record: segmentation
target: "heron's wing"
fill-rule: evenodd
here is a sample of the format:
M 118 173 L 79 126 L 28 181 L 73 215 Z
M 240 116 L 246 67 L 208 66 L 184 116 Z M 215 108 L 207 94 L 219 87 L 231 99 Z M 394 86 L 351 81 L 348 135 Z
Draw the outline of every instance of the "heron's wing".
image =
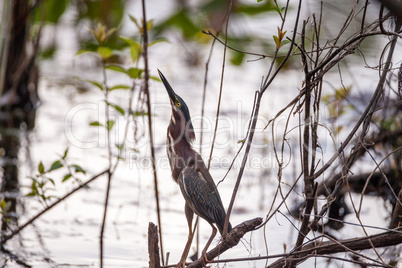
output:
M 186 167 L 181 173 L 179 177 L 179 184 L 183 195 L 186 201 L 194 211 L 197 214 L 211 223 L 216 223 L 219 227 L 224 225 L 226 215 L 219 193 L 212 179 L 212 185 L 205 177 L 210 175 L 190 167 Z

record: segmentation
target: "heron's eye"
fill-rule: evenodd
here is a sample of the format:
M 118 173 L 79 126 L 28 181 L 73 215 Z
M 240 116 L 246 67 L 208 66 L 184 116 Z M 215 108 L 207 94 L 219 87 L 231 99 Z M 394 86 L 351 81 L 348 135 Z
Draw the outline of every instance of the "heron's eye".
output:
M 179 102 L 177 102 L 176 105 L 179 109 L 181 107 L 181 103 Z

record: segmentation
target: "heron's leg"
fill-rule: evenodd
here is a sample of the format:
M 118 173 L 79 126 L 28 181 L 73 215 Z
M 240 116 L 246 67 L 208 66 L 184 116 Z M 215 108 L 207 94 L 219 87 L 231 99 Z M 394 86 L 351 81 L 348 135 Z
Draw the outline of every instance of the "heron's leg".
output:
M 206 263 L 210 262 L 207 257 L 206 253 L 215 236 L 216 236 L 217 230 L 211 223 L 212 230 L 213 228 L 212 233 L 209 239 L 202 252 L 201 262 L 204 267 L 206 266 Z
M 185 214 L 187 219 L 189 232 L 188 239 L 186 245 L 184 249 L 179 263 L 177 266 L 178 267 L 185 267 L 185 262 L 187 258 L 191 245 L 194 234 L 193 230 L 192 229 L 192 222 L 194 213 L 187 203 L 185 205 Z

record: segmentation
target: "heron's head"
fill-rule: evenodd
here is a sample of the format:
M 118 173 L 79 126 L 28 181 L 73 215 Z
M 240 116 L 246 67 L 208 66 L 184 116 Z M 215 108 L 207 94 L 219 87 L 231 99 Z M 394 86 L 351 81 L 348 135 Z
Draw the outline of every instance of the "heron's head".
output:
M 174 91 L 167 80 L 159 69 L 158 71 L 161 79 L 166 89 L 169 96 L 170 102 L 172 109 L 172 120 L 176 128 L 180 128 L 180 133 L 181 133 L 188 137 L 192 140 L 195 138 L 193 125 L 192 125 L 190 113 L 188 107 L 182 98 L 174 92 Z

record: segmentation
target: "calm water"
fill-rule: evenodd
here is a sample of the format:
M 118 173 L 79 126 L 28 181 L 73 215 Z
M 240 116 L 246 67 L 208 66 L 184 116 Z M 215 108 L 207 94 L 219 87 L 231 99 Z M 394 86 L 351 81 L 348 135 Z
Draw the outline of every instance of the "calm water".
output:
M 69 163 L 78 163 L 89 172 L 82 180 L 103 171 L 107 166 L 106 134 L 98 128 L 89 126 L 90 122 L 104 120 L 103 96 L 98 89 L 88 86 L 88 91 L 77 90 L 82 83 L 73 76 L 88 79 L 101 79 L 99 70 L 93 68 L 93 60 L 88 56 L 73 56 L 78 49 L 74 41 L 74 31 L 66 15 L 63 33 L 58 32 L 60 49 L 54 60 L 42 63 L 39 92 L 42 104 L 38 111 L 35 131 L 29 134 L 29 140 L 21 154 L 22 161 L 20 179 L 23 193 L 28 193 L 30 180 L 26 178 L 36 172 L 36 167 L 41 160 L 47 167 L 69 147 Z M 82 190 L 41 218 L 23 232 L 22 236 L 11 241 L 8 246 L 27 262 L 35 267 L 97 267 L 99 263 L 99 235 L 106 185 L 106 176 L 91 184 L 89 190 Z M 150 221 L 157 223 L 148 139 L 142 138 L 136 141 L 131 127 L 126 143 L 140 152 L 125 151 L 125 161 L 121 163 L 113 178 L 105 237 L 105 263 L 107 267 L 148 267 L 147 238 L 147 228 Z M 299 70 L 290 70 L 280 76 L 266 94 L 263 100 L 255 141 L 236 201 L 231 220 L 233 226 L 252 218 L 265 216 L 270 207 L 277 184 L 277 168 L 272 149 L 271 130 L 262 131 L 263 127 L 274 114 L 291 100 L 301 86 L 302 74 Z M 244 139 L 253 101 L 253 96 L 266 72 L 269 61 L 248 62 L 239 68 L 226 66 L 220 122 L 212 164 L 211 173 L 217 183 L 223 178 L 231 160 L 240 146 L 238 140 Z M 178 261 L 187 238 L 187 224 L 184 214 L 184 202 L 177 184 L 172 181 L 165 151 L 166 128 L 171 115 L 167 95 L 162 84 L 154 81 L 151 85 L 160 202 L 162 211 L 163 251 L 170 252 L 170 264 Z M 156 68 L 161 69 L 175 90 L 188 103 L 198 138 L 194 145 L 199 151 L 202 89 L 204 71 L 202 67 L 190 68 L 185 64 L 185 56 L 179 42 L 171 35 L 171 42 L 152 47 L 150 51 L 150 67 L 152 74 L 156 75 Z M 205 161 L 209 155 L 219 88 L 222 56 L 222 47 L 217 45 L 210 68 L 204 125 L 204 140 L 202 150 Z M 297 234 L 286 217 L 279 214 L 267 224 L 266 232 L 269 254 L 283 254 L 283 244 L 290 250 Z M 244 237 L 239 245 L 221 256 L 221 259 L 266 255 L 262 228 Z M 362 214 L 362 221 L 374 226 L 386 226 L 384 207 L 374 205 L 377 199 L 367 197 L 367 202 Z M 228 206 L 240 163 L 240 159 L 219 188 L 224 205 Z M 19 221 L 23 223 L 43 207 L 33 199 L 23 199 L 24 212 Z M 112 134 L 113 143 L 121 142 L 124 130 L 125 118 L 113 111 L 111 115 L 117 122 Z M 60 196 L 77 185 L 70 182 L 60 183 L 66 171 L 54 172 L 57 188 L 53 195 Z M 373 72 L 367 71 L 360 76 L 359 86 L 361 91 L 373 91 L 368 87 L 374 79 Z M 320 137 L 325 153 L 324 159 L 328 159 L 333 151 L 331 138 L 322 131 Z M 116 91 L 111 93 L 111 100 L 126 108 L 128 92 Z M 284 171 L 283 189 L 287 190 L 297 174 L 290 167 Z M 339 237 L 354 237 L 362 234 L 361 228 L 348 227 L 340 230 Z M 210 226 L 201 220 L 200 233 L 200 245 L 204 245 L 210 234 Z M 263 267 L 264 261 L 257 262 L 228 263 L 226 267 Z M 108 76 L 110 84 L 130 83 L 111 71 Z M 163 11 L 159 6 L 150 4 L 148 18 L 156 18 Z M 136 133 L 147 133 L 146 121 L 138 117 Z M 294 157 L 297 157 L 297 129 L 290 134 Z M 285 122 L 285 117 L 278 119 L 276 134 L 280 134 Z M 128 13 L 135 14 L 138 10 L 137 3 L 133 3 Z M 204 48 L 201 53 L 204 63 L 210 48 Z M 301 266 L 308 267 L 314 264 L 312 259 Z M 352 77 L 345 76 L 345 83 L 352 83 Z M 289 160 L 290 150 L 286 148 L 285 160 Z M 295 126 L 299 120 L 295 116 L 291 122 Z M 352 214 L 346 221 L 356 222 Z M 289 199 L 289 207 L 296 201 Z M 11 263 L 6 267 L 17 267 Z M 326 266 L 321 259 L 318 263 Z

